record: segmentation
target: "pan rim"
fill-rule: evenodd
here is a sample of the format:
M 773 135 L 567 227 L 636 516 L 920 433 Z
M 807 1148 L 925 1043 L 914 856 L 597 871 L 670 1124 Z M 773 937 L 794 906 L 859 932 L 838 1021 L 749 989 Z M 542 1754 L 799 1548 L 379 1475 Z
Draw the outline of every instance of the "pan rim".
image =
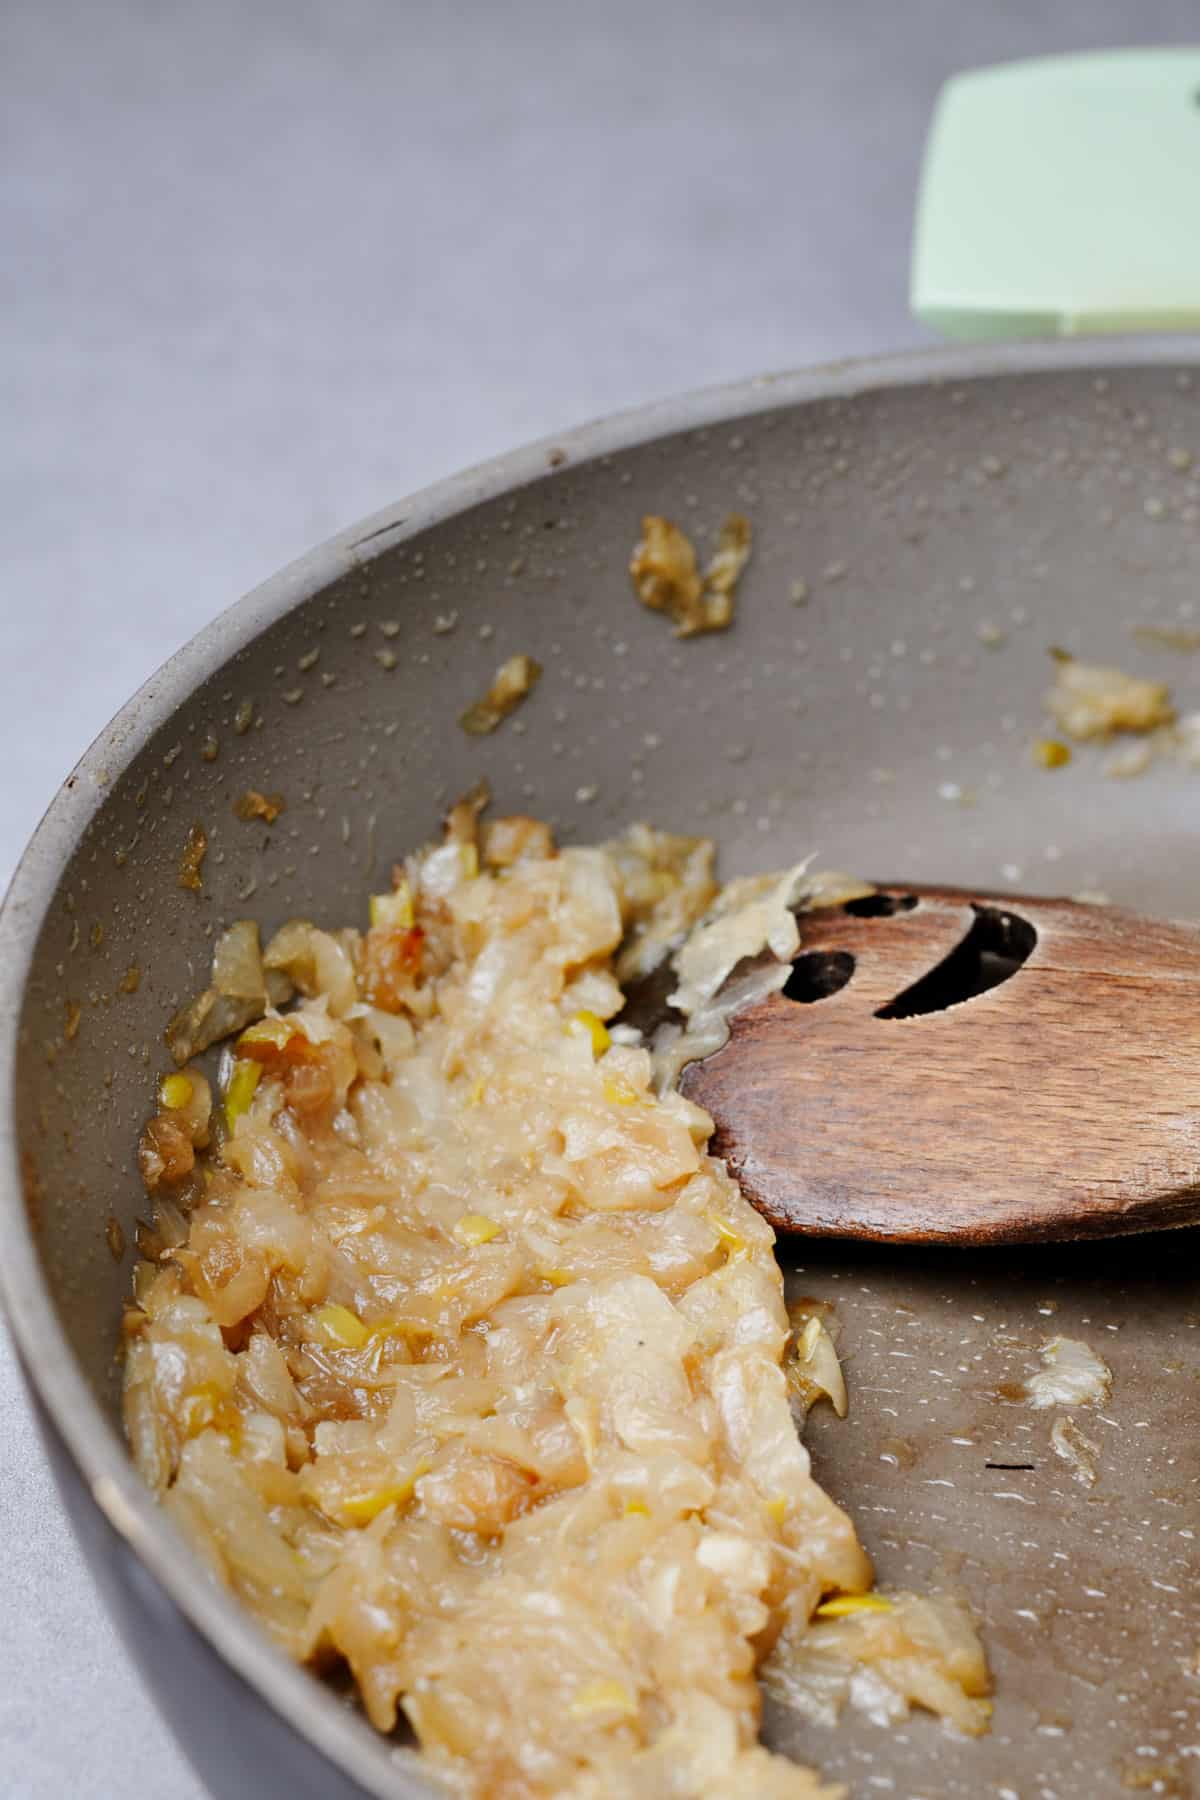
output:
M 938 347 L 834 362 L 741 380 L 656 401 L 553 435 L 442 479 L 314 547 L 221 612 L 145 682 L 83 754 L 52 800 L 15 869 L 0 911 L 0 1238 L 0 1301 L 24 1377 L 95 1505 L 182 1615 L 216 1654 L 312 1747 L 381 1800 L 397 1796 L 397 1752 L 271 1644 L 249 1614 L 207 1578 L 136 1472 L 122 1441 L 91 1394 L 58 1321 L 24 1202 L 15 1108 L 18 1032 L 26 983 L 44 916 L 62 875 L 109 787 L 197 687 L 270 626 L 332 581 L 396 544 L 483 502 L 582 464 L 669 436 L 770 410 L 880 390 L 1017 375 L 1200 364 L 1200 335 L 1185 334 Z

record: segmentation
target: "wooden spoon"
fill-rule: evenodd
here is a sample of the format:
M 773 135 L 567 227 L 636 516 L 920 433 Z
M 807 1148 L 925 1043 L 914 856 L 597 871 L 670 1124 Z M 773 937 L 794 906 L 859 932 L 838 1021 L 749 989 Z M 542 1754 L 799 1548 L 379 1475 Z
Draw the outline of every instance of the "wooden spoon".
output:
M 682 1091 L 714 1116 L 713 1152 L 725 1158 L 747 1196 L 780 1232 L 898 1241 L 986 1244 L 1075 1239 L 1189 1225 L 1200 1221 L 1200 928 L 1148 920 L 1115 907 L 934 888 L 886 887 L 868 899 L 802 916 L 802 945 L 785 989 L 734 1013 L 727 1045 L 684 1071 Z

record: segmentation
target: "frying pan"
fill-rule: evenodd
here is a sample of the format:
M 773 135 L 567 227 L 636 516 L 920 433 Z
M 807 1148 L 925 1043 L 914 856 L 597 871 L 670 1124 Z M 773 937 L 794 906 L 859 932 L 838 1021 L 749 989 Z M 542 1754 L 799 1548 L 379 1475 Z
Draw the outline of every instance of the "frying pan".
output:
M 161 1066 L 163 1022 L 205 980 L 214 932 L 237 915 L 344 922 L 399 851 L 430 836 L 444 804 L 486 770 L 500 805 L 550 816 L 567 839 L 597 839 L 638 816 L 719 838 L 726 873 L 778 865 L 807 851 L 875 877 L 1066 893 L 1094 888 L 1151 913 L 1194 914 L 1200 869 L 1200 785 L 1175 765 L 1117 783 L 1086 755 L 1051 775 L 1029 765 L 1050 643 L 1172 680 L 1184 707 L 1198 679 L 1189 660 L 1133 641 L 1131 623 L 1190 619 L 1196 604 L 1200 484 L 1175 451 L 1200 450 L 1197 342 L 1161 339 L 959 350 L 782 376 L 645 410 L 512 455 L 388 509 L 297 562 L 218 620 L 148 683 L 84 757 L 54 801 L 12 882 L 0 925 L 4 1079 L 3 1284 L 11 1326 L 66 1507 L 145 1682 L 214 1793 L 333 1800 L 429 1792 L 403 1752 L 377 1738 L 347 1702 L 275 1654 L 229 1598 L 210 1584 L 135 1476 L 119 1433 L 116 1326 L 127 1283 L 139 1189 L 131 1153 Z M 809 1438 L 819 1479 L 851 1510 L 886 1582 L 961 1589 L 979 1615 L 998 1684 L 993 1734 L 968 1744 L 919 1715 L 890 1733 L 853 1714 L 832 1730 L 768 1709 L 768 1737 L 865 1794 L 976 1796 L 1188 1792 L 1200 1740 L 1194 1529 L 1199 1528 L 1196 1235 L 1102 1245 L 958 1255 L 800 1242 L 784 1250 L 789 1290 L 836 1302 L 853 1400 L 846 1423 L 813 1413 Z M 632 597 L 625 566 L 644 511 L 666 512 L 704 540 L 733 508 L 751 516 L 757 539 L 732 632 L 681 644 Z M 1100 1448 L 1098 1483 L 1085 1490 L 1050 1450 L 1047 1418 L 1005 1400 L 1046 1337 L 1081 1335 L 1113 1368 L 1112 1404 L 1086 1421 Z M 454 723 L 506 656 L 537 654 L 546 674 L 518 718 L 482 745 Z M 288 809 L 272 831 L 234 819 L 230 802 L 246 786 L 283 792 Z M 201 895 L 180 889 L 179 857 L 194 822 L 210 837 Z

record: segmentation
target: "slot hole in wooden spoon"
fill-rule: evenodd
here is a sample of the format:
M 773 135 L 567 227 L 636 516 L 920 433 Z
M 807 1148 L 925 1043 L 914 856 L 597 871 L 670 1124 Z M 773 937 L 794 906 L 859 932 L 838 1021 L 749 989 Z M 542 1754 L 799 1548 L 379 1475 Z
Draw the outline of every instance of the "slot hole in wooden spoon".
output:
M 903 1019 L 940 1012 L 976 997 L 1010 979 L 1027 960 L 1038 940 L 1035 927 L 1017 914 L 997 908 L 972 903 L 975 918 L 963 939 L 944 959 L 875 1014 L 879 1019 Z
M 899 895 L 879 892 L 846 902 L 841 909 L 848 915 L 864 918 L 888 917 L 915 909 L 919 905 L 918 896 L 911 894 Z
M 804 1004 L 811 1004 L 831 997 L 847 985 L 854 973 L 856 962 L 853 954 L 843 951 L 813 951 L 800 955 L 794 962 L 788 979 L 782 991 L 785 998 Z

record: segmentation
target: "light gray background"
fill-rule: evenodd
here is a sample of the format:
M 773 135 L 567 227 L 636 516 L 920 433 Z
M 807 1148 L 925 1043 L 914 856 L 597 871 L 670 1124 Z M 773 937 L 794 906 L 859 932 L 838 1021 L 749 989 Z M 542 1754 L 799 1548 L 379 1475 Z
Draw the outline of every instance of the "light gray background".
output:
M 218 608 L 332 530 L 443 474 L 524 440 L 657 395 L 767 369 L 920 342 L 905 305 L 908 235 L 923 133 L 939 83 L 958 67 L 1060 49 L 1188 40 L 1195 3 L 1016 0 L 655 0 L 392 1 L 0 0 L 0 402 L 1 408 L 0 883 L 69 765 L 131 691 Z M 0 1618 L 0 1794 L 22 1800 L 199 1799 L 199 1789 L 152 1712 L 100 1610 L 64 1525 L 0 1334 Z

